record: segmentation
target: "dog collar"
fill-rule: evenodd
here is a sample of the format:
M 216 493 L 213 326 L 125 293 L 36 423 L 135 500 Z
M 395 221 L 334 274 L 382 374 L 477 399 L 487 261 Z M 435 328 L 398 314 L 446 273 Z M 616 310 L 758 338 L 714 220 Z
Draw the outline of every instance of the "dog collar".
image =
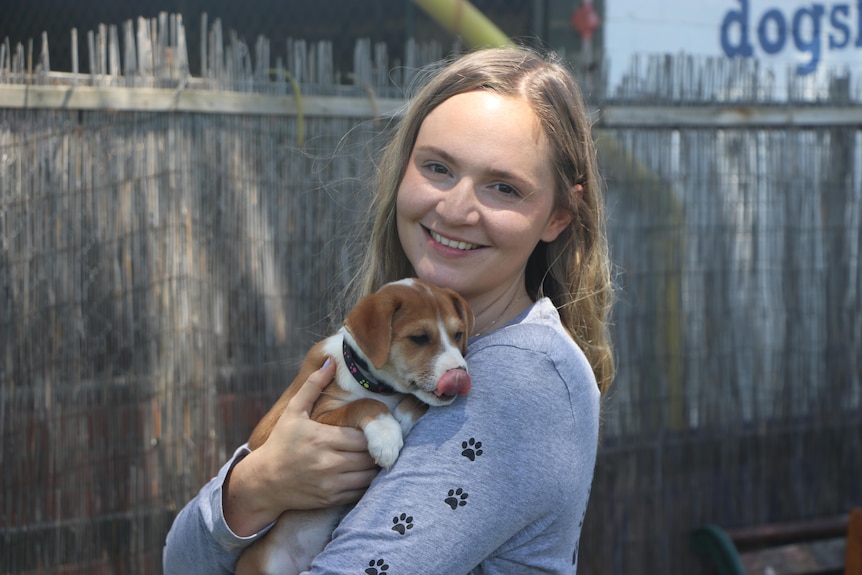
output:
M 343 355 L 347 368 L 354 378 L 363 388 L 374 393 L 389 394 L 397 392 L 387 384 L 372 377 L 368 372 L 368 365 L 348 344 L 345 339 L 343 342 Z

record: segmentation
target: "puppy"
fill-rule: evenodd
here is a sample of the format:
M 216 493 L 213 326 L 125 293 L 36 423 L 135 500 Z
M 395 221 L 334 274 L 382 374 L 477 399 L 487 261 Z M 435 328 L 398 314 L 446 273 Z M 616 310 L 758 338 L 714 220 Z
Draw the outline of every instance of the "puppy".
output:
M 473 325 L 473 315 L 466 301 L 455 292 L 418 279 L 407 279 L 385 285 L 377 292 L 362 299 L 349 313 L 341 329 L 312 348 L 303 362 L 298 375 L 253 431 L 248 445 L 253 450 L 263 444 L 299 386 L 330 357 L 336 364 L 336 375 L 313 407 L 311 418 L 322 423 L 360 428 L 367 438 L 369 453 L 382 468 L 390 468 L 399 455 L 405 436 L 430 406 L 449 405 L 457 396 L 467 394 L 471 384 L 464 358 L 468 336 Z M 236 567 L 236 575 L 297 574 L 308 569 L 312 560 L 329 541 L 332 531 L 349 508 L 340 507 L 309 511 L 287 511 L 280 516 L 275 526 L 263 537 L 242 553 Z

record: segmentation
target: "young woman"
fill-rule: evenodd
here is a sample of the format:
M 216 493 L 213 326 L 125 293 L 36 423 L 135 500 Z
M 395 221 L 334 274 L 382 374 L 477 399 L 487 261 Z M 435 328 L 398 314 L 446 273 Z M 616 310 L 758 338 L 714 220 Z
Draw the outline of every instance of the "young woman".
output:
M 473 385 L 470 394 L 449 407 L 429 410 L 406 439 L 401 456 L 390 471 L 379 473 L 313 565 L 312 573 L 420 574 L 575 572 L 581 528 L 588 501 L 598 442 L 600 393 L 610 384 L 614 369 L 606 322 L 612 296 L 601 187 L 590 128 L 579 90 L 569 70 L 550 57 L 522 48 L 494 48 L 467 54 L 438 69 L 412 100 L 383 156 L 372 211 L 371 236 L 353 293 L 358 298 L 393 280 L 414 275 L 456 290 L 468 300 L 476 316 L 467 359 Z M 331 366 L 312 375 L 265 445 L 251 454 L 244 447 L 179 515 L 167 539 L 164 573 L 230 573 L 239 554 L 284 510 L 330 505 L 358 499 L 376 472 L 357 430 L 332 428 L 309 421 L 306 414 L 320 390 L 332 377 Z

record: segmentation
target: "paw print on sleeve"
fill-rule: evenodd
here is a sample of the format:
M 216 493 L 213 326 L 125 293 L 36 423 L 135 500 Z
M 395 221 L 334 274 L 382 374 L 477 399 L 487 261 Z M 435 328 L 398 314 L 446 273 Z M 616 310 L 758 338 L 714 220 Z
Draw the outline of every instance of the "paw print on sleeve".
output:
M 454 510 L 460 507 L 466 506 L 468 495 L 461 487 L 456 489 L 450 489 L 448 492 L 448 497 L 443 501 L 447 504 Z
M 468 441 L 464 441 L 461 445 L 463 450 L 460 454 L 471 461 L 475 461 L 477 457 L 481 456 L 483 453 L 482 446 L 482 442 L 478 441 L 474 438 L 470 438 Z
M 389 565 L 388 566 L 382 558 L 377 560 L 371 560 L 368 564 L 368 566 L 365 570 L 366 575 L 385 575 L 388 573 Z
M 395 531 L 401 535 L 405 535 L 406 531 L 412 529 L 414 526 L 413 521 L 413 517 L 409 516 L 405 513 L 401 513 L 400 516 L 393 517 L 393 525 L 391 529 Z

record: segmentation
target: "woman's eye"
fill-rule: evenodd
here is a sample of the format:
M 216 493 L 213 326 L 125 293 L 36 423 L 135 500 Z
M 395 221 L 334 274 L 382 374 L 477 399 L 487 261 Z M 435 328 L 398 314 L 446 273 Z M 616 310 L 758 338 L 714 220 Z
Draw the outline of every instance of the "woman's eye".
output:
M 449 171 L 445 165 L 435 162 L 428 162 L 425 166 L 428 170 L 436 174 L 444 174 L 444 175 L 449 173 Z
M 503 183 L 499 183 L 492 186 L 496 189 L 503 194 L 508 196 L 519 197 L 520 195 L 519 191 L 511 185 Z

